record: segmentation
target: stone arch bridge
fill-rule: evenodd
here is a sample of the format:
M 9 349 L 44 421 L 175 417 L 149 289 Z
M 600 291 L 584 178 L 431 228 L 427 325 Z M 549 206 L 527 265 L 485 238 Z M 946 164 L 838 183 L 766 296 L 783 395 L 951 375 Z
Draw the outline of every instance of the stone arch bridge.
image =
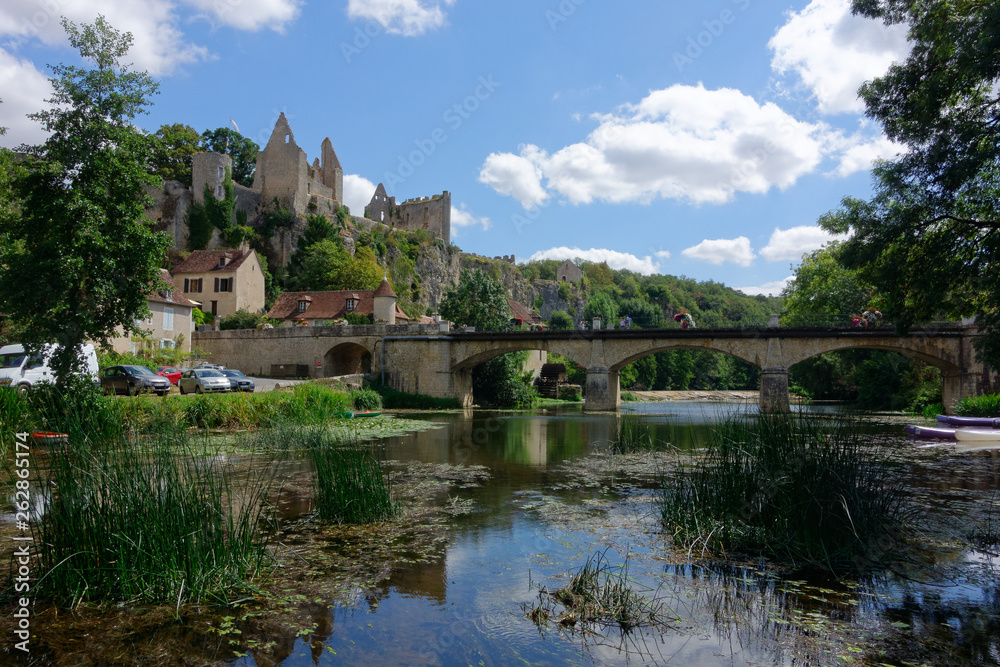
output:
M 436 325 L 384 325 L 287 328 L 196 333 L 192 344 L 208 353 L 211 361 L 262 375 L 272 374 L 272 366 L 295 367 L 310 377 L 327 377 L 358 373 L 376 373 L 397 390 L 459 399 L 463 405 L 472 405 L 472 369 L 484 361 L 507 352 L 534 350 L 557 353 L 587 369 L 584 409 L 593 411 L 616 410 L 620 406 L 619 371 L 628 363 L 657 352 L 685 349 L 720 352 L 742 360 L 761 369 L 760 404 L 763 411 L 788 410 L 788 368 L 806 359 L 829 351 L 864 348 L 893 351 L 921 360 L 942 370 L 945 409 L 949 410 L 957 399 L 995 389 L 997 379 L 977 359 L 972 345 L 979 332 L 974 326 L 948 325 L 912 329 L 908 336 L 898 336 L 892 327 L 866 329 L 765 327 L 740 329 L 724 328 L 519 332 L 500 333 L 447 331 Z

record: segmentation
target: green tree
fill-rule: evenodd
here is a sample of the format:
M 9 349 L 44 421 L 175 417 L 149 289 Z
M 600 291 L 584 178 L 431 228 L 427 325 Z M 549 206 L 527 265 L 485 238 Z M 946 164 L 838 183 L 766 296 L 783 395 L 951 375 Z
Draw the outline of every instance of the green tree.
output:
M 854 0 L 854 12 L 885 23 L 907 25 L 911 52 L 904 62 L 894 64 L 885 75 L 863 85 L 860 91 L 869 116 L 881 123 L 887 136 L 908 148 L 904 155 L 875 167 L 875 195 L 868 201 L 846 197 L 840 209 L 822 218 L 823 227 L 838 232 L 852 230 L 855 234 L 846 242 L 842 258 L 847 266 L 858 270 L 862 279 L 875 285 L 885 300 L 885 310 L 903 332 L 915 322 L 941 315 L 976 315 L 984 335 L 979 341 L 982 360 L 1000 368 L 1000 283 L 995 277 L 1000 271 L 1000 167 L 1000 55 L 1000 3 L 950 0 Z
M 458 288 L 449 291 L 441 303 L 439 310 L 442 317 L 459 325 L 473 326 L 480 331 L 504 331 L 510 328 L 511 313 L 503 285 L 484 271 L 462 270 Z
M 796 320 L 820 315 L 853 314 L 859 313 L 868 306 L 874 292 L 873 288 L 862 281 L 857 270 L 847 268 L 839 261 L 844 247 L 838 242 L 833 242 L 804 256 L 802 262 L 795 270 L 794 279 L 781 291 L 784 302 L 784 314 Z
M 301 290 L 326 290 L 349 289 L 346 284 L 349 279 L 349 267 L 351 260 L 350 255 L 338 240 L 327 240 L 316 242 L 302 253 L 301 264 L 298 275 L 290 277 L 289 282 L 292 289 Z
M 59 343 L 52 362 L 59 384 L 65 384 L 79 363 L 76 350 L 86 339 L 106 344 L 119 328 L 130 334 L 137 332 L 136 319 L 148 313 L 145 297 L 151 288 L 160 286 L 159 269 L 169 242 L 165 235 L 154 233 L 143 212 L 147 199 L 142 186 L 155 185 L 158 179 L 150 174 L 151 137 L 137 130 L 133 119 L 144 110 L 158 86 L 145 72 L 133 72 L 121 64 L 132 43 L 132 35 L 119 33 L 100 15 L 93 24 L 77 25 L 63 18 L 62 24 L 73 47 L 94 66 L 88 68 L 69 65 L 53 66 L 51 107 L 32 115 L 50 135 L 43 145 L 26 147 L 25 175 L 18 177 L 13 189 L 22 202 L 19 214 L 6 214 L 0 221 L 0 309 L 23 325 L 27 344 L 36 345 L 51 341 Z
M 164 180 L 176 180 L 190 188 L 192 184 L 192 170 L 191 157 L 202 150 L 201 145 L 201 137 L 194 128 L 184 124 L 176 123 L 169 125 L 162 125 L 154 134 L 155 139 L 152 160 L 152 172 Z
M 549 328 L 553 330 L 570 330 L 575 328 L 573 319 L 564 311 L 557 310 L 552 312 L 549 321 Z
M 214 130 L 207 130 L 202 133 L 202 142 L 203 150 L 227 154 L 232 158 L 232 180 L 246 187 L 252 187 L 256 165 L 257 156 L 260 150 L 260 146 L 231 128 L 221 127 Z
M 596 317 L 601 319 L 603 328 L 607 328 L 618 324 L 618 307 L 613 298 L 608 294 L 604 292 L 598 292 L 592 296 L 585 306 L 584 313 L 585 320 L 590 321 Z
M 239 310 L 228 316 L 222 318 L 219 324 L 219 330 L 225 330 L 254 329 L 265 320 L 264 314 L 243 310 Z

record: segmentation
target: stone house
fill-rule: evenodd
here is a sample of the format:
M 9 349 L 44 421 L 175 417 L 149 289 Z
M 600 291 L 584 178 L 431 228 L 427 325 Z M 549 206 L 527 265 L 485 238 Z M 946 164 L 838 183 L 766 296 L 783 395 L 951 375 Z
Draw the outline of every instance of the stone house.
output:
M 134 353 L 144 348 L 165 349 L 177 349 L 190 353 L 194 321 L 192 313 L 197 305 L 183 295 L 170 275 L 166 270 L 161 269 L 161 278 L 168 288 L 150 293 L 147 297 L 147 303 L 151 312 L 149 317 L 136 323 L 147 334 L 143 336 L 128 336 L 121 334 L 111 340 L 111 347 L 118 353 Z
M 280 294 L 277 301 L 267 314 L 268 318 L 281 321 L 280 326 L 293 326 L 297 324 L 320 325 L 342 319 L 349 314 L 372 317 L 374 322 L 384 322 L 389 324 L 408 323 L 409 319 L 396 304 L 396 296 L 387 280 L 384 278 L 378 289 L 372 290 L 285 292 Z
M 565 260 L 556 271 L 556 279 L 560 282 L 577 282 L 581 280 L 583 276 L 582 270 L 575 265 L 571 260 Z
M 255 251 L 245 245 L 236 251 L 223 249 L 194 251 L 188 257 L 173 268 L 172 275 L 185 297 L 199 305 L 204 312 L 220 317 L 226 317 L 240 310 L 258 313 L 264 310 L 265 299 L 264 294 L 265 282 L 261 263 Z

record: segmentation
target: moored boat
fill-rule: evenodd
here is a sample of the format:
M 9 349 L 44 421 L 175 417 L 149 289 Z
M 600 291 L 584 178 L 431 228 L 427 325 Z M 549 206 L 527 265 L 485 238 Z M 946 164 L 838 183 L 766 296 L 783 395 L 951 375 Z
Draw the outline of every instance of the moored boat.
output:
M 996 429 L 1000 428 L 1000 418 L 968 417 L 964 417 L 938 414 L 936 418 L 938 422 L 948 424 L 955 427 L 983 427 Z
M 955 431 L 956 439 L 960 442 L 994 442 L 1000 444 L 1000 430 L 996 429 L 983 429 L 961 428 Z
M 954 440 L 956 439 L 956 429 L 943 427 L 930 427 L 911 425 L 907 425 L 905 428 L 907 434 L 915 438 Z

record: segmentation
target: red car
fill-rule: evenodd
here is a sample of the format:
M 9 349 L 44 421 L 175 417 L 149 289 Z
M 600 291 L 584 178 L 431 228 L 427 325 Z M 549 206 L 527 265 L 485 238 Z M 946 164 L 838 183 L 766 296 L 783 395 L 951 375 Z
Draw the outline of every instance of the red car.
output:
M 167 378 L 172 384 L 176 386 L 182 374 L 180 370 L 174 367 L 164 366 L 157 366 L 157 374 Z

